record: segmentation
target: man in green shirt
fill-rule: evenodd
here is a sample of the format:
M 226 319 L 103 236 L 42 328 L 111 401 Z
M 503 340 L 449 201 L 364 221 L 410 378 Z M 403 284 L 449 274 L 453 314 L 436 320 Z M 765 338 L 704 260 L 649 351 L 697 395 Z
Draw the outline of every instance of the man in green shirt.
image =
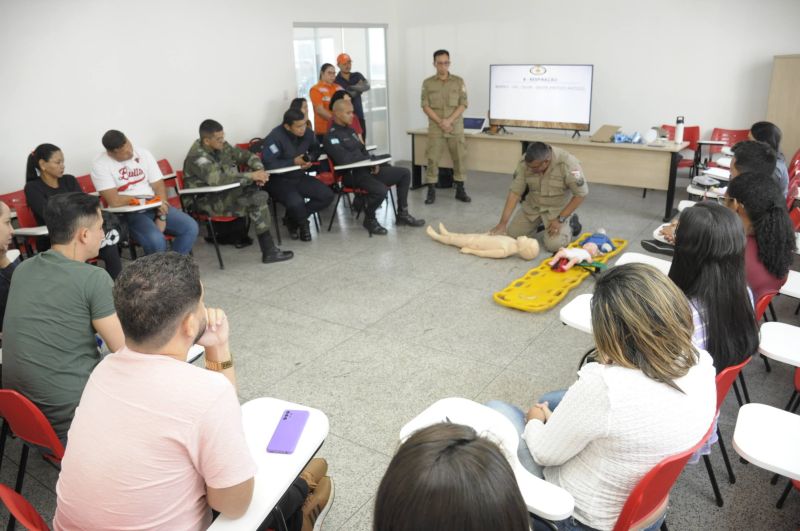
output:
M 124 345 L 124 336 L 115 311 L 112 294 L 113 281 L 105 270 L 85 262 L 97 255 L 104 236 L 99 198 L 81 193 L 70 193 L 54 196 L 48 203 L 45 216 L 52 248 L 24 261 L 17 267 L 12 280 L 4 323 L 2 384 L 4 388 L 16 390 L 36 404 L 49 420 L 59 438 L 65 441 L 75 411 L 89 375 L 100 360 L 95 333 L 99 334 L 111 350 L 115 351 Z

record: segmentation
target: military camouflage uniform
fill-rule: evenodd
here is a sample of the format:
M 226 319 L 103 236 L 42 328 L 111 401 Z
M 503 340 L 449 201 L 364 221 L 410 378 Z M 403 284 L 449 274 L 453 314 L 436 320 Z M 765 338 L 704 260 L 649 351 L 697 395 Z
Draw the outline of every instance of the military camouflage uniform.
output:
M 233 146 L 226 142 L 222 150 L 217 152 L 203 146 L 200 140 L 195 140 L 184 162 L 184 181 L 186 188 L 194 188 L 229 184 L 238 182 L 242 186 L 231 190 L 210 194 L 204 194 L 197 197 L 184 196 L 193 202 L 194 209 L 216 216 L 248 216 L 253 223 L 257 236 L 270 230 L 270 213 L 268 203 L 268 195 L 240 170 L 240 166 L 246 166 L 253 170 L 263 170 L 264 166 L 257 155 Z
M 521 197 L 528 188 L 528 193 L 519 210 L 508 225 L 507 234 L 512 237 L 530 235 L 538 226 L 540 222 L 545 225 L 544 246 L 548 251 L 555 252 L 561 247 L 565 247 L 571 240 L 570 216 L 561 225 L 559 233 L 551 236 L 547 231 L 550 222 L 557 218 L 572 196 L 587 196 L 588 187 L 578 159 L 565 150 L 552 146 L 552 158 L 549 166 L 544 173 L 537 174 L 531 171 L 526 164 L 524 158 L 520 161 L 515 171 L 510 191 Z
M 436 182 L 438 178 L 439 162 L 446 145 L 453 161 L 454 180 L 458 182 L 465 182 L 465 160 L 466 153 L 463 123 L 463 116 L 453 122 L 453 131 L 446 134 L 434 121 L 429 118 L 426 158 L 427 164 L 425 179 L 425 184 L 431 184 Z M 424 80 L 421 93 L 421 107 L 429 106 L 442 120 L 449 117 L 459 105 L 468 106 L 467 92 L 463 79 L 450 73 L 444 82 L 435 75 Z

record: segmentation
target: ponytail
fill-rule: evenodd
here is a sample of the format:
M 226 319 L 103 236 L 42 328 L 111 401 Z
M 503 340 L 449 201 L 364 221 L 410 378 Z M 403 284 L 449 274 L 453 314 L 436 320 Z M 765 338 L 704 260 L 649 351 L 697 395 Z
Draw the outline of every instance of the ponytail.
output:
M 60 148 L 52 144 L 46 143 L 38 146 L 28 155 L 26 169 L 26 182 L 34 181 L 40 178 L 39 161 L 42 160 L 49 161 L 52 156 L 55 152 L 61 151 Z

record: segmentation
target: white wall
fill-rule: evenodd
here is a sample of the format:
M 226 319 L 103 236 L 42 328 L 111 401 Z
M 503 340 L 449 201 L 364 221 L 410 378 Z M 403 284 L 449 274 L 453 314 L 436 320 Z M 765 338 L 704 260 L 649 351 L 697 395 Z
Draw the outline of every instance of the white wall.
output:
M 765 118 L 773 55 L 800 52 L 800 2 L 793 0 L 763 0 L 756 2 L 741 0 L 668 0 L 664 1 L 626 0 L 605 1 L 591 0 L 505 0 L 501 1 L 469 0 L 436 3 L 425 0 L 409 0 L 397 16 L 405 52 L 403 91 L 406 95 L 405 113 L 393 112 L 393 117 L 409 115 L 408 128 L 427 124 L 418 104 L 421 79 L 434 73 L 431 54 L 440 47 L 451 50 L 452 72 L 465 78 L 471 103 L 468 113 L 479 116 L 487 114 L 489 94 L 488 65 L 494 63 L 594 63 L 592 132 L 604 124 L 620 124 L 626 132 L 643 131 L 654 125 L 674 122 L 677 115 L 685 115 L 688 125 L 701 125 L 706 139 L 713 127 L 748 128 L 752 122 Z M 409 156 L 410 143 L 404 142 L 402 155 Z
M 54 143 L 65 151 L 67 173 L 88 174 L 93 157 L 102 150 L 99 138 L 110 128 L 122 130 L 134 143 L 149 148 L 157 158 L 166 157 L 179 168 L 202 120 L 211 117 L 221 122 L 231 143 L 263 135 L 278 123 L 295 90 L 292 32 L 293 22 L 318 22 L 327 18 L 342 22 L 394 24 L 394 9 L 377 2 L 358 0 L 285 2 L 274 0 L 77 0 L 1 0 L 0 7 L 0 107 L 3 147 L 0 151 L 0 194 L 22 188 L 27 154 L 42 142 Z M 401 63 L 390 30 L 388 40 L 391 64 Z
M 222 122 L 232 142 L 263 134 L 279 120 L 289 98 L 294 96 L 292 23 L 327 21 L 388 24 L 387 36 L 390 92 L 392 151 L 396 158 L 410 158 L 410 145 L 405 130 L 425 124 L 419 104 L 420 81 L 433 73 L 431 51 L 442 46 L 452 51 L 453 72 L 466 77 L 472 113 L 484 114 L 488 106 L 488 64 L 537 62 L 594 63 L 595 75 L 592 128 L 614 122 L 631 131 L 671 121 L 679 114 L 708 131 L 714 126 L 743 128 L 764 116 L 773 55 L 800 52 L 796 21 L 800 19 L 800 2 L 793 0 L 730 1 L 562 0 L 469 0 L 434 2 L 427 0 L 358 0 L 285 2 L 276 0 L 73 0 L 1 0 L 0 5 L 0 119 L 3 148 L 0 152 L 0 194 L 22 188 L 26 155 L 39 143 L 51 141 L 64 149 L 69 173 L 88 173 L 93 156 L 101 150 L 100 137 L 109 128 L 121 129 L 134 141 L 179 167 L 202 119 L 210 117 Z

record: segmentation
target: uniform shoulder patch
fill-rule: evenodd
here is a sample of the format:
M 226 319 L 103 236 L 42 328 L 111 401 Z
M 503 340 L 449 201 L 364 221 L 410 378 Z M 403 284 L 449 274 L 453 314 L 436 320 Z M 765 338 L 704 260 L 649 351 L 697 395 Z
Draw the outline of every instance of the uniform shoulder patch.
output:
M 195 161 L 197 164 L 202 166 L 203 165 L 211 163 L 211 161 L 207 158 L 204 156 L 198 157 Z
M 269 150 L 274 154 L 277 154 L 279 151 L 279 149 L 276 144 L 275 145 L 274 143 L 269 146 Z
M 331 144 L 338 144 L 340 143 L 338 138 L 331 138 L 330 140 Z
M 582 174 L 583 173 L 579 170 L 571 170 L 570 172 L 573 177 L 575 178 L 575 182 L 577 186 L 583 186 L 585 183 L 585 179 Z

